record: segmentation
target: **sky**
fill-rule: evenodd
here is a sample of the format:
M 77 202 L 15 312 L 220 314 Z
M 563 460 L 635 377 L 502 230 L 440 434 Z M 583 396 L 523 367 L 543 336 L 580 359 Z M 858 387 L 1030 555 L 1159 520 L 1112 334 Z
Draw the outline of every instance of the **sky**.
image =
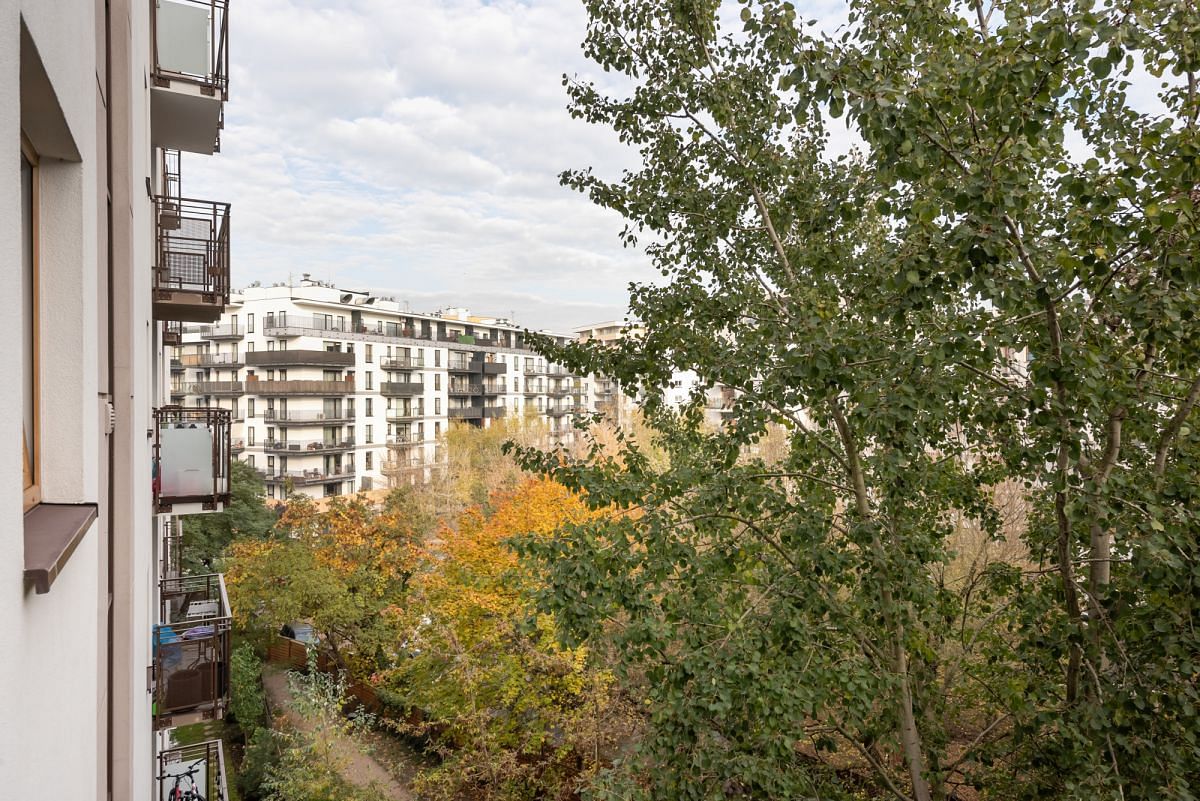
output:
M 394 296 L 419 312 L 463 305 L 478 314 L 511 318 L 520 325 L 561 331 L 625 316 L 628 284 L 657 279 L 644 253 L 620 247 L 621 219 L 558 183 L 564 169 L 593 167 L 601 176 L 615 176 L 637 162 L 609 131 L 569 117 L 563 74 L 595 79 L 605 89 L 616 80 L 582 57 L 586 18 L 580 0 L 254 0 L 235 3 L 230 16 L 231 81 L 221 153 L 212 157 L 184 155 L 184 196 L 232 202 L 233 285 L 298 281 L 303 273 L 344 287 Z M 845 0 L 806 0 L 798 8 L 828 33 L 844 21 Z M 831 148 L 844 153 L 856 138 L 833 126 Z M 1153 83 L 1138 75 L 1134 91 L 1153 105 Z M 726 29 L 736 29 L 737 3 L 726 3 Z
M 183 155 L 184 195 L 232 202 L 233 285 L 298 281 L 304 272 L 344 287 L 393 295 L 421 312 L 462 305 L 479 314 L 513 317 L 519 325 L 560 331 L 625 315 L 628 282 L 652 279 L 654 274 L 645 255 L 620 247 L 621 219 L 558 183 L 561 170 L 591 166 L 610 176 L 634 162 L 609 131 L 569 118 L 563 73 L 606 77 L 580 53 L 586 20 L 580 0 L 256 0 L 237 4 L 230 15 L 231 78 L 221 152 L 212 157 Z

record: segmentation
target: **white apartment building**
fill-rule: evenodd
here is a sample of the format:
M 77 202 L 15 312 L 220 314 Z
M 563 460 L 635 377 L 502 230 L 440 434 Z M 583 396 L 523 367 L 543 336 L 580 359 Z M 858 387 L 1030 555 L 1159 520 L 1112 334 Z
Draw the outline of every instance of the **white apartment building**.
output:
M 0 0 L 0 141 L 10 155 L 0 160 L 0 262 L 19 325 L 0 341 L 0 366 L 10 378 L 0 390 L 5 410 L 0 439 L 8 443 L 0 467 L 0 559 L 9 567 L 0 578 L 0 683 L 0 798 L 27 801 L 163 799 L 185 766 L 196 766 L 186 779 L 210 801 L 225 798 L 221 743 L 174 747 L 171 727 L 222 714 L 228 691 L 229 614 L 220 576 L 180 576 L 174 550 L 179 515 L 220 509 L 228 502 L 229 420 L 224 411 L 172 409 L 167 396 L 169 373 L 162 347 L 167 325 L 217 320 L 228 297 L 228 205 L 187 199 L 179 190 L 179 151 L 209 155 L 216 149 L 229 84 L 225 0 Z
M 171 361 L 173 400 L 189 408 L 228 408 L 233 420 L 233 447 L 239 458 L 255 467 L 264 478 L 269 498 L 280 499 L 295 491 L 315 498 L 425 481 L 444 460 L 441 437 L 453 424 L 488 426 L 502 417 L 532 415 L 545 419 L 553 443 L 571 444 L 575 435 L 571 414 L 595 410 L 594 383 L 547 362 L 525 346 L 523 329 L 504 319 L 474 316 L 462 308 L 417 314 L 393 298 L 339 288 L 305 276 L 297 285 L 251 286 L 235 294 L 218 324 L 187 327 Z

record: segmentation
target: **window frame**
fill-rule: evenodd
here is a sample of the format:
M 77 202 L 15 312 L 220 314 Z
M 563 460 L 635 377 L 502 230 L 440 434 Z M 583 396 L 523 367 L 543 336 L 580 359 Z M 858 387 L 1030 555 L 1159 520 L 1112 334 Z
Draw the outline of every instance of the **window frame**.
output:
M 32 339 L 30 351 L 32 361 L 31 416 L 32 444 L 25 441 L 24 423 L 22 423 L 23 477 L 23 511 L 27 512 L 42 502 L 41 465 L 41 445 L 40 424 L 41 420 L 40 341 L 40 159 L 31 142 L 22 131 L 20 138 L 21 158 L 31 166 L 30 228 L 31 236 L 31 310 L 32 318 L 30 328 Z

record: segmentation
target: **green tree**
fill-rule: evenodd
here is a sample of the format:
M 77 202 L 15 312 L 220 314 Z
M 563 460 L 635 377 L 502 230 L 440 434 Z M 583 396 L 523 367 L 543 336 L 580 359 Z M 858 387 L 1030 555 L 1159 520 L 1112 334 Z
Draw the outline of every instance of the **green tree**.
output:
M 518 448 L 522 462 L 628 515 L 579 525 L 523 546 L 552 576 L 541 602 L 578 638 L 615 641 L 628 673 L 644 672 L 650 689 L 649 729 L 637 752 L 595 788 L 597 798 L 842 797 L 863 788 L 901 799 L 950 798 L 964 785 L 993 798 L 1195 798 L 1200 770 L 1200 640 L 1197 636 L 1200 431 L 1193 413 L 1200 391 L 1198 230 L 1200 10 L 1184 2 L 854 0 L 836 36 L 812 31 L 789 2 L 746 0 L 737 30 L 724 31 L 715 0 L 588 0 L 587 55 L 630 81 L 624 95 L 568 80 L 574 115 L 609 127 L 640 152 L 641 167 L 609 181 L 589 170 L 566 173 L 564 182 L 626 216 L 625 244 L 644 246 L 665 280 L 632 289 L 631 310 L 646 332 L 607 349 L 537 343 L 544 355 L 648 389 L 647 416 L 669 465 L 657 469 L 631 441 L 617 460 L 597 448 L 583 461 Z M 672 413 L 656 395 L 674 366 L 741 390 L 733 419 L 722 432 L 704 433 L 697 408 Z M 772 421 L 789 429 L 788 455 L 773 466 L 747 455 Z M 862 138 L 861 154 L 837 158 L 828 148 L 831 117 Z M 1151 104 L 1129 85 L 1141 67 L 1163 83 Z
M 231 465 L 230 489 L 231 501 L 223 512 L 183 516 L 184 536 L 181 560 L 185 573 L 198 574 L 213 572 L 215 561 L 234 540 L 242 538 L 263 538 L 269 534 L 277 517 L 265 504 L 266 496 L 262 479 L 254 469 L 242 461 L 234 460 Z

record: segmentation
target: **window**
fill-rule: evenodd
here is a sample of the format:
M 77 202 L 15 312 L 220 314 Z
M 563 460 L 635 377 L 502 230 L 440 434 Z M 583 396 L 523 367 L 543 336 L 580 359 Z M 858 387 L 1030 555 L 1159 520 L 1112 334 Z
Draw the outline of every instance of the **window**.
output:
M 366 444 L 373 444 L 373 427 L 370 423 L 365 426 L 365 440 Z
M 441 356 L 441 349 L 434 349 L 434 367 L 440 367 L 441 363 L 440 354 Z
M 275 498 L 275 484 L 268 484 L 267 489 L 267 493 L 269 498 Z
M 255 352 L 255 343 L 252 341 L 250 341 L 246 343 L 245 342 L 246 352 Z M 252 320 L 252 315 L 251 318 Z
M 275 465 L 275 457 L 268 454 L 267 461 L 268 473 L 273 474 Z
M 434 387 L 435 391 L 441 389 L 440 373 L 434 373 Z
M 365 464 L 365 469 L 369 471 L 373 469 L 373 451 L 367 451 L 364 458 Z
M 247 315 L 247 320 L 246 329 L 247 333 L 255 333 L 255 316 L 252 312 Z
M 245 463 L 252 468 L 255 466 L 255 456 L 252 454 L 248 454 L 245 459 Z
M 268 340 L 267 347 L 268 351 L 275 351 L 275 340 Z
M 23 344 L 21 357 L 23 437 L 23 506 L 26 511 L 41 501 L 39 416 L 38 303 L 38 172 L 36 152 L 22 140 L 21 174 L 22 294 L 21 314 L 23 331 Z
M 255 418 L 255 398 L 247 398 L 246 402 L 247 406 L 247 418 Z
M 435 415 L 441 415 L 441 398 L 434 398 L 434 411 Z
M 373 416 L 373 398 L 369 397 L 365 399 L 365 415 L 369 417 Z
M 267 369 L 267 381 L 275 381 L 275 369 Z
M 252 426 L 248 426 L 246 430 L 247 442 L 247 446 L 255 446 L 255 428 Z
M 441 425 L 439 421 L 435 421 L 434 426 L 434 433 L 435 439 L 440 437 L 441 431 Z
M 370 364 L 373 360 L 373 346 L 370 344 L 365 344 L 365 361 Z
M 365 375 L 366 375 L 366 380 L 365 389 L 369 390 L 373 389 L 373 371 L 367 371 Z

